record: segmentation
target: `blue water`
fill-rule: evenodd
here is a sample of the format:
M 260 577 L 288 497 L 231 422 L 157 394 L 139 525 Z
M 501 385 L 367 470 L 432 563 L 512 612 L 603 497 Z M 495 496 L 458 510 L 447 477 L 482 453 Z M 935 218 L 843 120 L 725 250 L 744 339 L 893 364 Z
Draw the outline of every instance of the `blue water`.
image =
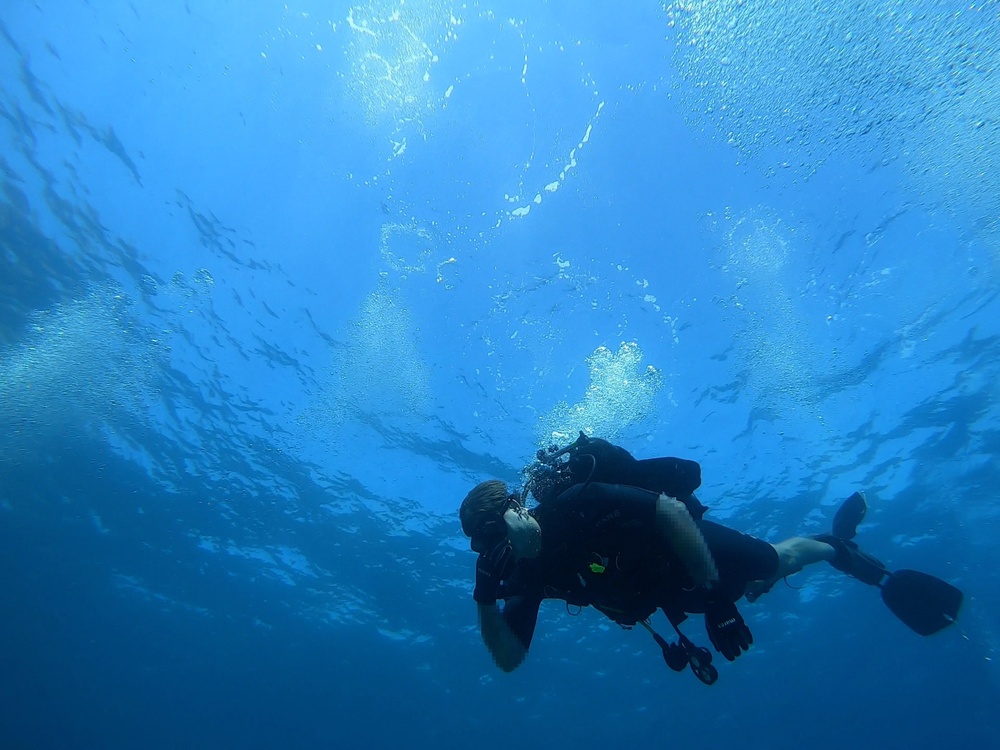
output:
M 6 2 L 0 20 L 0 740 L 2 748 L 625 747 L 897 748 L 998 746 L 1000 347 L 1000 3 L 701 0 L 673 4 L 577 2 L 177 2 Z M 925 640 L 905 629 L 868 588 L 821 565 L 742 609 L 756 643 L 710 687 L 667 669 L 648 634 L 623 630 L 590 609 L 573 618 L 558 601 L 544 603 L 529 660 L 514 674 L 499 673 L 480 642 L 471 595 L 474 558 L 458 525 L 457 505 L 475 483 L 494 476 L 516 484 L 538 447 L 566 442 L 580 430 L 620 442 L 640 458 L 671 454 L 701 461 L 709 517 L 770 540 L 826 531 L 839 501 L 863 488 L 872 507 L 858 540 L 894 568 L 915 567 L 955 582 L 968 596 L 956 626 Z M 685 631 L 707 644 L 699 617 Z

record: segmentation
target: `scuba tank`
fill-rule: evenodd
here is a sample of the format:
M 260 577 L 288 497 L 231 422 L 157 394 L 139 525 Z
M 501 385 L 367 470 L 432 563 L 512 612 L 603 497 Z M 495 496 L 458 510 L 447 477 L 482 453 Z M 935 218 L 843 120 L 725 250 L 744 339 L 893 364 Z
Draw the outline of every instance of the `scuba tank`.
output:
M 594 482 L 625 485 L 665 494 L 681 501 L 696 520 L 702 518 L 707 508 L 692 494 L 701 485 L 701 469 L 697 462 L 685 459 L 666 457 L 637 460 L 626 450 L 600 438 L 589 438 L 581 431 L 576 441 L 561 449 L 554 445 L 537 453 L 536 461 L 526 469 L 525 496 L 529 491 L 539 504 L 557 496 L 573 485 Z

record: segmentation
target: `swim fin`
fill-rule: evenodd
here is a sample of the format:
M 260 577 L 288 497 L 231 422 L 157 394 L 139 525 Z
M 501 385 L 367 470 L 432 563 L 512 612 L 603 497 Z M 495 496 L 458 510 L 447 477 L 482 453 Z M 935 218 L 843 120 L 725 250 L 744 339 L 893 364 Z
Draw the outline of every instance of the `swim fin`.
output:
M 883 580 L 890 572 L 882 562 L 873 556 L 861 550 L 855 542 L 845 540 L 834 535 L 823 534 L 812 537 L 817 541 L 823 542 L 833 547 L 836 553 L 835 557 L 829 561 L 832 566 L 866 584 L 874 586 L 880 586 Z
M 857 528 L 865 517 L 867 512 L 867 502 L 863 492 L 855 492 L 840 506 L 835 515 L 832 527 L 832 535 L 846 541 L 852 540 L 857 535 Z
M 883 602 L 901 621 L 919 635 L 928 636 L 941 631 L 956 620 L 964 595 L 958 588 L 932 575 L 908 569 L 891 572 L 881 561 L 860 549 L 853 539 L 857 533 L 857 528 L 866 515 L 867 503 L 863 493 L 857 491 L 843 503 L 835 515 L 831 534 L 822 534 L 812 538 L 834 546 L 837 555 L 829 562 L 832 566 L 865 583 L 880 588 Z
M 934 576 L 914 570 L 903 569 L 889 574 L 888 579 L 880 586 L 882 600 L 898 618 L 915 632 L 923 636 L 933 635 L 956 621 L 963 599 L 963 593 L 956 587 Z
M 811 538 L 830 545 L 836 550 L 836 556 L 829 562 L 833 567 L 869 585 L 879 586 L 889 571 L 881 561 L 861 550 L 853 540 L 857 533 L 857 528 L 867 514 L 867 502 L 863 492 L 854 492 L 838 509 L 833 520 L 832 534 L 820 534 Z

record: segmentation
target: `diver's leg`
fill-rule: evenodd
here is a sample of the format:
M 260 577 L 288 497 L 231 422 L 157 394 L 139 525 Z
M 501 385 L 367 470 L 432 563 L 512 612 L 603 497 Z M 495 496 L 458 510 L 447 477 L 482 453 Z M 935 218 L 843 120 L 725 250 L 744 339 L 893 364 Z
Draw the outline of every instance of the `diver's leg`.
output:
M 752 602 L 771 589 L 776 582 L 787 576 L 800 571 L 809 565 L 819 562 L 833 560 L 837 554 L 836 550 L 832 545 L 813 539 L 802 537 L 793 537 L 784 541 L 772 545 L 778 555 L 778 566 L 774 575 L 767 580 L 755 581 L 751 582 L 747 588 L 746 598 Z
M 793 537 L 774 545 L 779 557 L 779 566 L 775 578 L 779 579 L 798 572 L 809 565 L 824 561 L 832 560 L 836 555 L 836 549 L 831 545 L 814 539 L 802 537 Z

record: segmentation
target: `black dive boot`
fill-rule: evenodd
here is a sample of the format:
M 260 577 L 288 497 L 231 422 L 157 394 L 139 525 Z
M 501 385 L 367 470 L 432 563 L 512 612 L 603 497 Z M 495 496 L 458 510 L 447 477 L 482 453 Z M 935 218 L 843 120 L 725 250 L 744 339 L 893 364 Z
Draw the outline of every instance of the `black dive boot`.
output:
M 857 491 L 844 502 L 835 515 L 833 523 L 832 534 L 822 534 L 812 538 L 828 544 L 836 549 L 836 556 L 829 562 L 833 567 L 869 585 L 879 586 L 889 571 L 882 562 L 861 550 L 853 540 L 857 532 L 857 528 L 867 513 L 867 503 L 863 493 Z

